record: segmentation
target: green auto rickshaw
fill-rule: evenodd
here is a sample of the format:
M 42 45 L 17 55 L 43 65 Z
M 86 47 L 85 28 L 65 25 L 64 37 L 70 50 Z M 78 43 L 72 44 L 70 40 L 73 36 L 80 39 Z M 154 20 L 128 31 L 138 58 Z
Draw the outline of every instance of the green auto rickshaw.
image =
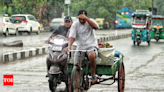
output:
M 151 21 L 151 26 L 150 30 L 151 34 L 151 39 L 155 39 L 157 43 L 160 39 L 164 39 L 164 16 L 158 15 L 153 15 Z

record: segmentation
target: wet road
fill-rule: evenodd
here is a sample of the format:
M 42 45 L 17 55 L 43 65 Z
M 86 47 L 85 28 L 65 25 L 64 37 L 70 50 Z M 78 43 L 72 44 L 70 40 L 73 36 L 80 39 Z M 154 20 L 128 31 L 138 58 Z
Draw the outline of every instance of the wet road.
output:
M 152 39 L 150 47 L 146 42 L 142 42 L 140 46 L 134 46 L 132 41 L 131 38 L 125 38 L 127 39 L 123 39 L 111 41 L 109 43 L 114 46 L 116 50 L 120 51 L 125 57 L 124 60 L 126 80 L 125 81 L 125 92 L 163 92 L 164 88 L 163 82 L 164 80 L 164 41 L 161 40 L 160 42 L 156 43 L 154 39 L 153 41 Z M 41 55 L 43 56 L 37 56 L 32 58 L 14 61 L 3 65 L 3 74 L 13 74 L 14 76 L 14 86 L 10 87 L 4 87 L 4 91 L 7 92 L 49 92 L 48 85 L 48 78 L 45 78 L 46 72 L 45 59 L 46 55 Z M 118 92 L 117 89 L 117 82 L 112 85 L 109 86 L 105 85 L 101 85 L 97 84 L 92 86 L 87 92 Z M 61 84 L 58 88 L 58 90 L 63 90 L 65 84 Z M 110 82 L 112 81 L 108 81 L 106 82 Z

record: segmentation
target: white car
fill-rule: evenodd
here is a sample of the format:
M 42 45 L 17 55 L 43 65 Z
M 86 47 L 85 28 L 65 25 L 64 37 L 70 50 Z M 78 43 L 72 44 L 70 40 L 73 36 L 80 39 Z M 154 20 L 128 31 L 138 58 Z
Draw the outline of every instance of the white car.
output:
M 16 15 L 12 15 L 11 18 L 12 22 L 15 24 L 18 29 L 20 35 L 23 33 L 21 32 L 26 32 L 30 35 L 33 31 L 34 32 L 38 34 L 40 33 L 40 23 L 38 21 L 33 15 L 29 14 L 14 14 Z
M 11 22 L 9 17 L 3 17 L 3 33 L 6 37 L 10 34 L 18 35 L 18 30 L 16 26 Z

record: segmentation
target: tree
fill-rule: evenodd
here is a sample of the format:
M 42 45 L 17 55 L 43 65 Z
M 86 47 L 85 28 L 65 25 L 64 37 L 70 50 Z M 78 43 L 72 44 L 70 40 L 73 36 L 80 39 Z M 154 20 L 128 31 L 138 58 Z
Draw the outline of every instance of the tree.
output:
M 33 10 L 33 8 L 36 8 L 36 5 L 40 5 L 38 6 L 44 5 L 42 4 L 46 1 L 42 0 L 12 0 L 12 4 L 9 5 L 13 6 L 11 7 L 15 9 L 13 10 L 19 11 L 14 13 L 28 13 L 32 14 Z
M 62 15 L 62 13 L 64 9 L 64 0 L 47 0 L 47 19 L 49 23 L 53 18 L 60 18 Z
M 6 5 L 5 7 L 4 5 L 3 10 L 3 14 L 7 14 L 7 10 L 8 10 Z
M 154 4 L 153 2 L 155 8 L 157 8 L 157 14 L 160 15 L 164 15 L 164 5 L 163 7 L 164 3 L 163 0 L 154 0 Z
M 12 9 L 13 8 L 9 7 L 7 12 L 8 12 L 9 15 L 12 15 Z
M 71 14 L 73 16 L 77 16 L 78 11 L 82 9 L 86 10 L 88 12 L 88 16 L 92 18 L 105 18 L 105 20 L 109 22 L 113 22 L 114 18 L 112 17 L 115 17 L 116 13 L 117 10 L 122 8 L 122 4 L 123 0 L 84 0 L 80 2 L 73 2 L 73 0 L 70 6 Z M 66 10 L 65 13 L 67 13 Z

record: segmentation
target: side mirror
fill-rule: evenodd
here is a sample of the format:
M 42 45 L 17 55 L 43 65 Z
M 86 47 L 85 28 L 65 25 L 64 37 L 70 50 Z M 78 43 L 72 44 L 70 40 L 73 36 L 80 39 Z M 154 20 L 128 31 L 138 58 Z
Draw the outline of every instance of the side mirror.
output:
M 37 19 L 35 20 L 39 22 L 39 20 Z

